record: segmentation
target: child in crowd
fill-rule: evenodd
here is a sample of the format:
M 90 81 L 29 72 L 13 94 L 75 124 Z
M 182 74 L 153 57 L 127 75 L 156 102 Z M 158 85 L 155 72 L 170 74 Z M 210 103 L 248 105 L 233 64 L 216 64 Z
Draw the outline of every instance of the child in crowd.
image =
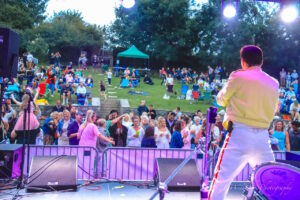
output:
M 111 85 L 112 73 L 111 69 L 109 69 L 107 73 L 107 76 L 109 85 Z
M 106 90 L 105 86 L 102 80 L 100 82 L 100 96 L 103 96 L 105 100 L 107 99 L 106 94 L 105 90 L 106 92 Z

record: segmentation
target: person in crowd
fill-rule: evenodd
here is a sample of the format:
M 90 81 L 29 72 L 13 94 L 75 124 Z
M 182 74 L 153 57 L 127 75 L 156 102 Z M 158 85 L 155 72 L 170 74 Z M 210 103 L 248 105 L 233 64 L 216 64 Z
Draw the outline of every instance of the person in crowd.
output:
M 65 76 L 65 79 L 66 83 L 71 85 L 76 82 L 74 80 L 74 79 L 71 73 L 67 73 Z
M 80 79 L 78 74 L 76 75 L 75 76 L 73 86 L 78 87 L 80 83 Z
M 286 77 L 286 88 L 289 88 L 291 84 L 292 80 L 291 74 L 288 70 Z
M 285 87 L 286 85 L 286 75 L 287 75 L 285 70 L 283 67 L 282 70 L 280 72 L 280 86 L 281 86 Z
M 162 78 L 161 84 L 162 86 L 165 82 L 167 77 L 167 74 L 163 66 L 161 70 L 160 69 L 160 74 L 161 80 Z
M 200 120 L 201 120 L 199 116 L 194 116 L 194 124 L 192 124 L 190 130 L 191 144 L 193 145 L 195 142 L 195 138 L 199 131 L 201 131 L 201 127 Z
M 174 110 L 175 115 L 176 113 L 175 120 L 180 120 L 182 115 L 182 113 L 180 107 L 179 106 L 175 108 L 177 109 Z
M 42 127 L 44 135 L 44 145 L 51 145 L 55 144 L 55 139 L 56 141 L 57 136 L 56 134 L 59 116 L 58 117 L 58 112 L 53 112 L 49 115 L 51 116 L 45 120 L 44 123 L 43 127 Z
M 91 75 L 89 75 L 85 82 L 85 85 L 90 88 L 94 87 L 93 86 L 93 79 Z
M 107 73 L 108 84 L 111 85 L 112 77 L 112 72 L 110 68 Z
M 290 115 L 291 121 L 299 121 L 300 123 L 300 115 L 296 108 L 295 108 L 290 111 Z
M 150 127 L 150 122 L 148 116 L 144 114 L 141 116 L 141 125 L 144 130 L 144 132 L 149 125 Z
M 27 69 L 30 70 L 33 68 L 33 59 L 34 59 L 33 55 L 29 52 L 27 54 L 27 64 L 26 62 L 27 66 Z
M 150 119 L 156 119 L 156 110 L 154 109 L 152 104 L 149 105 L 149 110 L 148 115 Z
M 191 149 L 191 143 L 190 130 L 189 128 L 190 118 L 186 116 L 185 115 L 181 121 L 182 123 L 182 128 L 181 133 L 184 145 L 183 149 Z
M 63 112 L 64 111 L 64 107 L 62 105 L 60 100 L 57 100 L 56 103 L 57 104 L 53 107 L 52 112 Z
M 289 132 L 290 149 L 292 151 L 300 151 L 300 122 L 298 121 L 292 121 L 291 126 L 292 124 L 292 128 Z
M 38 130 L 39 126 L 39 122 L 35 114 L 34 113 L 35 106 L 34 102 L 37 98 L 38 97 L 39 89 L 38 88 L 34 98 L 32 99 L 33 92 L 28 88 L 22 98 L 22 102 L 21 103 L 15 100 L 12 94 L 11 96 L 12 100 L 20 106 L 20 111 L 19 116 L 13 130 L 11 134 L 11 138 L 13 139 L 17 137 L 17 132 L 19 131 L 26 130 L 33 131 L 29 134 Z M 24 118 L 26 114 L 26 120 L 24 125 Z M 22 141 L 17 141 L 18 144 L 22 143 Z
M 169 93 L 173 94 L 174 93 L 173 89 L 174 85 L 174 79 L 171 74 L 169 74 L 167 79 L 166 80 L 167 93 Z
M 291 82 L 292 82 L 298 79 L 298 77 L 299 77 L 296 69 L 294 69 L 291 75 Z
M 149 74 L 145 74 L 144 80 L 143 81 L 145 84 L 152 85 L 154 84 L 152 80 L 148 75 Z
M 63 106 L 64 105 L 68 104 L 71 98 L 71 94 L 73 93 L 73 89 L 71 85 L 68 83 L 66 83 L 66 84 L 62 86 L 61 90 L 63 102 Z
M 289 135 L 287 131 L 285 131 L 284 122 L 282 120 L 278 120 L 275 122 L 274 129 L 271 133 L 272 133 L 272 137 L 276 138 L 278 141 L 279 142 L 278 145 L 280 151 L 290 151 L 290 146 Z
M 143 138 L 141 143 L 141 147 L 152 148 L 157 148 L 157 147 L 154 135 L 154 127 L 152 126 L 148 126 L 145 131 L 145 134 Z
M 142 100 L 140 105 L 137 110 L 140 117 L 144 112 L 148 113 L 149 111 L 149 110 L 146 105 L 146 101 L 144 100 Z
M 106 90 L 104 82 L 101 80 L 100 83 L 100 97 L 103 96 L 105 100 L 107 99 L 106 92 Z
M 55 75 L 51 66 L 47 69 L 47 78 L 46 83 L 47 83 L 49 88 L 51 91 L 51 97 L 53 97 L 54 89 L 55 91 L 55 86 L 56 82 Z
M 184 147 L 184 144 L 183 139 L 181 134 L 182 126 L 182 121 L 179 120 L 178 122 L 177 120 L 174 126 L 174 132 L 172 134 L 170 144 L 170 148 L 180 148 Z
M 290 114 L 292 111 L 296 112 L 300 112 L 300 106 L 297 100 L 295 100 L 290 106 L 289 110 Z
M 85 96 L 87 92 L 86 87 L 85 87 L 83 82 L 81 82 L 79 86 L 78 86 L 76 91 L 77 95 L 77 97 L 84 97 Z
M 130 114 L 124 114 L 124 116 L 122 120 L 122 125 L 123 125 L 129 129 L 132 125 L 132 121 L 130 116 L 128 115 Z
M 122 125 L 122 118 L 125 116 L 123 115 L 119 116 L 121 117 L 117 117 L 117 112 L 112 111 L 111 114 L 110 114 L 113 119 L 110 122 L 109 131 L 110 135 L 113 139 L 115 143 L 115 146 L 120 147 L 126 147 L 127 145 L 128 129 L 126 126 Z
M 166 126 L 166 121 L 164 117 L 160 116 L 157 121 L 158 123 L 157 127 L 155 127 L 155 136 L 156 140 L 157 148 L 166 149 L 170 147 L 169 142 L 170 144 L 171 136 L 170 132 Z
M 101 140 L 110 143 L 114 145 L 115 143 L 113 139 L 111 138 L 109 138 L 101 134 L 100 133 L 97 127 L 94 123 L 96 122 L 96 115 L 94 111 L 92 110 L 88 110 L 86 114 L 86 118 L 84 123 L 81 126 L 80 124 L 79 130 L 77 136 L 78 141 L 79 139 L 79 146 L 88 146 L 95 147 L 96 149 L 96 144 L 98 136 Z
M 69 111 L 68 110 L 64 110 L 63 113 L 63 119 L 59 120 L 57 128 L 58 141 L 58 145 L 69 145 L 68 129 L 69 125 L 73 122 L 73 119 L 71 119 L 71 116 Z
M 78 141 L 77 136 L 79 129 L 80 126 L 82 121 L 83 113 L 79 111 L 76 112 L 75 120 L 72 122 L 70 124 L 67 129 L 67 133 L 69 140 L 69 145 L 78 145 L 79 143 L 79 139 Z
M 127 146 L 132 147 L 140 147 L 141 145 L 142 138 L 144 137 L 144 129 L 140 126 L 140 122 L 139 117 L 137 117 L 137 116 L 133 118 L 133 126 L 129 128 L 127 138 L 128 143 Z
M 99 133 L 103 135 L 104 136 L 106 136 L 106 120 L 102 118 L 100 119 L 98 119 L 97 122 Z M 101 154 L 104 150 L 108 145 L 109 144 L 98 137 L 97 140 L 96 144 L 96 148 Z
M 176 114 L 173 112 L 169 112 L 166 120 L 166 126 L 171 134 L 173 134 L 173 127 L 175 126 L 176 122 L 175 118 Z

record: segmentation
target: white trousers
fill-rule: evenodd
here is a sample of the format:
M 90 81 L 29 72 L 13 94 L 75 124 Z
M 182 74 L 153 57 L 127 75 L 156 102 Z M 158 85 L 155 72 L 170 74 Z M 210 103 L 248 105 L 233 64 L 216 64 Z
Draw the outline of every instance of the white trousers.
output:
M 239 123 L 234 122 L 233 129 L 232 133 L 227 135 L 223 146 L 220 152 L 214 174 L 214 178 L 210 187 L 209 196 L 209 200 L 224 200 L 229 190 L 231 184 L 234 179 L 248 163 L 253 167 L 262 163 L 266 162 L 275 161 L 274 156 L 271 147 L 269 139 L 269 135 L 267 129 L 255 128 Z

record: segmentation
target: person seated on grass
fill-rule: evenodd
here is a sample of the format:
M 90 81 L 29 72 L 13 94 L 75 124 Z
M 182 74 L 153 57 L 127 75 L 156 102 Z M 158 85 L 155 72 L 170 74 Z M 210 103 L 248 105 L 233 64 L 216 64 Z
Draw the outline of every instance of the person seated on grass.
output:
M 135 75 L 135 73 L 133 73 L 130 79 L 131 85 L 131 87 L 137 87 L 138 83 L 138 81 Z
M 78 87 L 80 83 L 80 79 L 78 75 L 76 75 L 74 79 L 74 84 L 72 84 L 76 87 Z
M 145 73 L 144 82 L 145 84 L 152 85 L 154 84 L 151 78 L 146 74 Z
M 71 99 L 71 95 L 73 92 L 72 86 L 68 83 L 66 83 L 66 84 L 62 86 L 61 91 L 62 96 L 63 100 L 63 105 L 65 105 L 69 103 L 67 102 Z
M 76 91 L 77 97 L 79 97 L 83 98 L 86 94 L 87 92 L 86 87 L 85 87 L 83 82 L 80 82 L 80 85 L 78 86 Z
M 93 79 L 91 75 L 89 75 L 87 79 L 85 81 L 86 86 L 90 88 L 94 87 L 93 86 Z
M 71 84 L 73 84 L 74 80 L 72 75 L 69 73 L 68 72 L 65 76 L 66 83 Z
M 126 88 L 129 87 L 129 76 L 128 75 L 126 76 L 125 77 L 121 79 L 120 87 Z

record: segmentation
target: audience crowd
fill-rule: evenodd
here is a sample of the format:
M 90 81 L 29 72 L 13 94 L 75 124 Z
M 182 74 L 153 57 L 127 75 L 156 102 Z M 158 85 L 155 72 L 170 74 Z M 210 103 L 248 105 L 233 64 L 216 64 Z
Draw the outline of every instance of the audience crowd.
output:
M 85 54 L 81 54 L 78 63 L 80 67 L 75 69 L 71 61 L 66 67 L 60 64 L 61 55 L 57 52 L 51 54 L 49 67 L 37 67 L 37 63 L 29 51 L 19 62 L 19 71 L 17 80 L 2 80 L 6 85 L 5 99 L 3 102 L 0 140 L 9 143 L 23 143 L 19 132 L 25 129 L 36 135 L 35 139 L 27 142 L 42 145 L 87 145 L 95 147 L 100 151 L 109 146 L 132 147 L 173 148 L 193 149 L 198 144 L 206 140 L 206 119 L 200 110 L 192 115 L 184 115 L 179 106 L 165 116 L 158 116 L 153 105 L 146 106 L 146 101 L 142 101 L 136 112 L 120 114 L 116 110 L 112 110 L 106 118 L 98 118 L 94 111 L 89 110 L 84 114 L 71 104 L 71 95 L 77 95 L 77 103 L 81 105 L 87 104 L 85 100 L 90 93 L 90 88 L 94 87 L 94 82 L 91 76 L 85 77 L 83 71 L 86 67 L 87 61 Z M 269 133 L 274 150 L 289 151 L 300 151 L 300 119 L 299 114 L 300 106 L 297 100 L 299 96 L 298 91 L 298 75 L 295 69 L 291 74 L 283 69 L 280 73 L 280 96 L 278 110 L 274 121 L 270 126 Z M 174 93 L 173 88 L 174 84 L 179 83 L 183 85 L 193 85 L 192 94 L 195 90 L 202 91 L 209 91 L 212 97 L 216 95 L 226 81 L 228 74 L 225 68 L 221 67 L 213 68 L 209 66 L 206 73 L 198 73 L 189 68 L 161 68 L 160 75 L 162 80 L 161 84 L 166 86 L 167 94 Z M 57 101 L 50 116 L 43 119 L 38 106 L 34 104 L 38 96 L 45 96 L 45 87 L 49 88 L 51 97 L 58 90 L 62 100 Z M 222 146 L 227 133 L 222 124 L 224 110 L 218 112 L 216 123 L 211 126 L 211 135 L 210 152 L 214 152 Z M 124 87 L 126 82 L 128 87 L 137 87 L 141 80 L 138 70 L 125 68 L 120 80 L 120 86 Z M 100 83 L 100 94 L 106 99 L 104 81 Z M 144 78 L 144 83 L 151 85 L 154 84 L 148 73 Z M 11 100 L 20 106 L 20 113 L 16 112 L 11 105 Z M 112 70 L 107 70 L 108 83 L 110 84 L 113 77 Z M 184 97 L 188 97 L 188 89 Z M 23 119 L 27 114 L 27 121 Z M 82 103 L 79 99 L 84 99 Z M 39 123 L 44 120 L 43 124 Z

